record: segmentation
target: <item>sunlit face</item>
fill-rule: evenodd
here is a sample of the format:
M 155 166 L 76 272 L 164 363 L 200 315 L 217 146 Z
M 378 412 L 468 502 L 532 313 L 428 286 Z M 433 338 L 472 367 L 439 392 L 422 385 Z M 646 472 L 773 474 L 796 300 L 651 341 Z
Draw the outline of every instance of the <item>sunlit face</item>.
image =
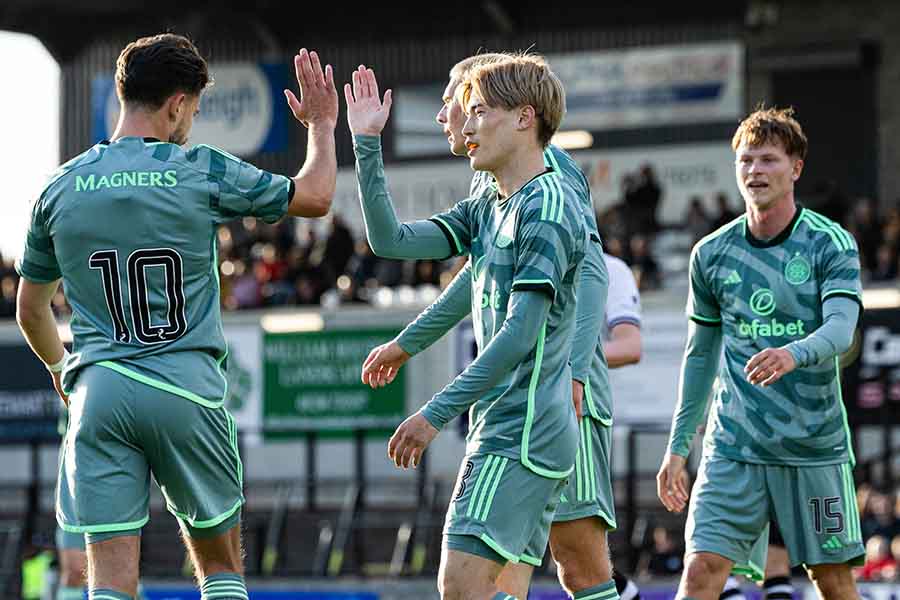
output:
M 175 108 L 176 115 L 174 128 L 169 137 L 168 141 L 175 144 L 182 145 L 186 144 L 192 127 L 194 118 L 199 113 L 200 95 L 185 95 Z
M 780 144 L 770 143 L 758 146 L 749 146 L 743 141 L 736 151 L 736 160 L 735 165 L 737 182 L 742 196 L 748 205 L 763 210 L 775 205 L 779 201 L 793 193 L 794 183 L 799 177 L 803 166 L 803 160 L 795 157 L 789 156 Z
M 465 144 L 472 170 L 494 172 L 503 167 L 513 154 L 511 146 L 517 143 L 518 138 L 516 134 L 520 111 L 518 109 L 508 110 L 488 106 L 474 91 L 469 98 L 467 109 L 467 116 L 462 132 L 465 137 Z
M 456 156 L 466 156 L 465 140 L 462 131 L 466 118 L 463 108 L 456 97 L 456 91 L 459 84 L 459 79 L 450 79 L 443 93 L 443 104 L 436 116 L 437 122 L 442 125 L 443 131 L 449 142 L 451 153 Z

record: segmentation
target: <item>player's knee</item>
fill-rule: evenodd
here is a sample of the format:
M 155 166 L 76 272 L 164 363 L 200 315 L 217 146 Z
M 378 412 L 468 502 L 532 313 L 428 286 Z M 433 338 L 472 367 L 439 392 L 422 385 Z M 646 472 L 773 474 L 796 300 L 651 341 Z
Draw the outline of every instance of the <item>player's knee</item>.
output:
M 63 586 L 70 587 L 83 587 L 86 582 L 87 560 L 85 552 L 63 551 L 64 558 L 60 559 L 60 582 Z
M 553 546 L 552 554 L 557 566 L 560 581 L 564 588 L 571 592 L 589 588 L 602 581 L 608 580 L 611 576 L 611 566 L 608 554 L 595 548 L 585 548 L 583 541 L 573 543 L 558 543 Z
M 445 570 L 439 579 L 438 586 L 442 600 L 480 600 L 489 596 L 493 590 L 489 582 L 483 582 L 467 577 L 467 574 Z
M 816 565 L 807 568 L 809 578 L 820 591 L 825 600 L 836 600 L 844 597 L 847 589 L 853 589 L 853 582 L 852 575 L 848 566 L 844 565 Z
M 684 571 L 684 576 L 689 583 L 703 583 L 720 578 L 726 578 L 731 565 L 726 559 L 705 553 L 690 554 L 687 558 Z

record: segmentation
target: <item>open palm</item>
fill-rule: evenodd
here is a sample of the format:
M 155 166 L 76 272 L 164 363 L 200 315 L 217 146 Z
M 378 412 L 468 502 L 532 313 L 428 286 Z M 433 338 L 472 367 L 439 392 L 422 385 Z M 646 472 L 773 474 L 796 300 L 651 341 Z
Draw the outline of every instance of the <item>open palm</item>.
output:
M 378 84 L 372 69 L 367 69 L 363 64 L 352 75 L 353 84 L 345 83 L 344 90 L 347 107 L 348 124 L 352 134 L 357 135 L 380 135 L 388 119 L 392 102 L 392 90 L 387 90 L 382 101 L 379 94 Z

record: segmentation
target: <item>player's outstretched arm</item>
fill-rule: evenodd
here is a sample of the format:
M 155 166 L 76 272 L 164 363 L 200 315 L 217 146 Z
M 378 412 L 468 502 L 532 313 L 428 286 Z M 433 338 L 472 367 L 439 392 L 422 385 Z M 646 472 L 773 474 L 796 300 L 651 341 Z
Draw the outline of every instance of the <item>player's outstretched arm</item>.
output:
M 404 223 L 398 220 L 386 182 L 381 146 L 380 134 L 389 115 L 391 102 L 390 90 L 386 91 L 383 102 L 379 96 L 378 85 L 373 71 L 362 66 L 353 73 L 353 85 L 346 84 L 344 90 L 349 124 L 353 137 L 361 204 L 368 241 L 374 253 L 379 256 L 388 258 L 409 259 L 446 258 L 457 253 L 458 249 L 451 246 L 444 233 L 436 223 L 426 220 Z
M 833 296 L 826 299 L 823 304 L 823 324 L 805 338 L 790 343 L 780 348 L 768 348 L 751 357 L 744 369 L 750 383 L 764 387 L 774 383 L 795 369 L 820 364 L 848 351 L 853 341 L 853 335 L 859 316 L 860 308 L 857 300 L 842 296 Z
M 303 49 L 294 58 L 295 72 L 301 95 L 300 100 L 289 90 L 284 91 L 289 106 L 295 118 L 308 128 L 306 161 L 294 179 L 294 192 L 288 207 L 288 215 L 304 217 L 318 217 L 326 215 L 330 209 L 335 189 L 337 168 L 334 133 L 338 114 L 338 98 L 334 84 L 332 66 L 327 64 L 323 72 L 317 52 Z
M 364 363 L 361 377 L 363 382 L 373 388 L 382 387 L 389 384 L 394 380 L 400 369 L 410 357 L 423 351 L 439 339 L 462 319 L 471 312 L 471 263 L 467 262 L 466 266 L 457 274 L 442 294 L 411 323 L 406 327 L 396 339 L 373 349 Z
M 51 372 L 55 387 L 64 403 L 68 404 L 67 395 L 63 392 L 60 381 L 63 361 L 67 354 L 59 336 L 55 319 L 51 309 L 51 301 L 59 286 L 60 280 L 47 283 L 35 283 L 23 278 L 20 282 L 17 297 L 17 322 L 27 342 L 32 350 Z

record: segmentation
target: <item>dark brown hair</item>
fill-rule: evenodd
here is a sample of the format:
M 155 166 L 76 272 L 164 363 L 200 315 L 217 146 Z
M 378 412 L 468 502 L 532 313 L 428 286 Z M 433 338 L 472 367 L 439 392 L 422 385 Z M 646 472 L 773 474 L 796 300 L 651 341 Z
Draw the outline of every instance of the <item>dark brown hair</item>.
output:
M 211 82 L 207 62 L 188 38 L 177 34 L 166 33 L 139 39 L 127 45 L 117 58 L 115 80 L 118 97 L 123 103 L 141 105 L 153 109 L 159 109 L 168 97 L 177 93 L 199 95 Z

